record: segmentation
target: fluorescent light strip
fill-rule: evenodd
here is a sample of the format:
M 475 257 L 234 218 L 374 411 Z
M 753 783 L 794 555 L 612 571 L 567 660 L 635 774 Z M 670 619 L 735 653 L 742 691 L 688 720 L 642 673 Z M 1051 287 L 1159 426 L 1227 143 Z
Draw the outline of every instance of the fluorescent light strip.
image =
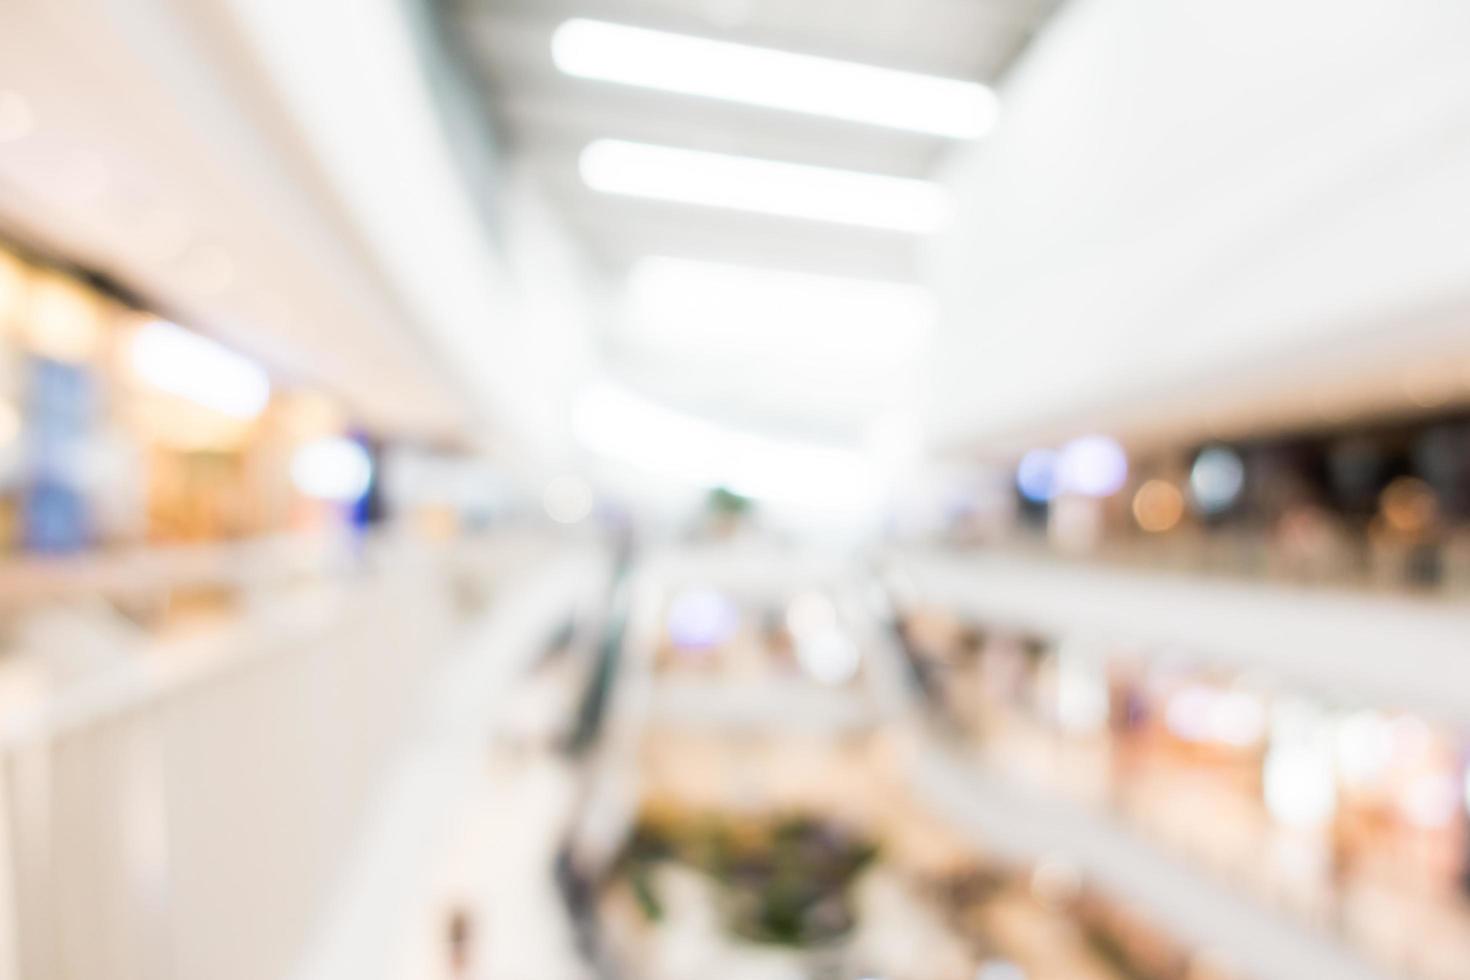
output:
M 926 181 L 617 140 L 597 140 L 584 149 L 580 159 L 580 173 L 588 186 L 598 191 L 657 200 L 919 234 L 932 234 L 944 228 L 952 218 L 953 204 L 946 189 Z
M 998 116 L 998 98 L 982 84 L 592 20 L 575 18 L 562 24 L 552 37 L 552 56 L 559 70 L 573 76 L 759 106 L 953 138 L 975 140 L 991 130 Z
M 132 369 L 140 379 L 160 390 L 231 418 L 250 421 L 260 415 L 270 399 L 270 381 L 265 372 L 251 360 L 209 339 L 162 320 L 145 324 L 132 339 L 129 352 Z

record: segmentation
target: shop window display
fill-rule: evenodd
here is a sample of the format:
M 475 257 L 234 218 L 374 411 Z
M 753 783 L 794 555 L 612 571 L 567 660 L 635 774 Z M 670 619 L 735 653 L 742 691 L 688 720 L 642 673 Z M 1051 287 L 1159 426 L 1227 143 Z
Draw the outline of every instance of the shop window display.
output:
M 999 771 L 1124 818 L 1141 834 L 1320 926 L 1338 931 L 1379 963 L 1404 976 L 1451 980 L 1470 960 L 1470 896 L 1466 884 L 1470 847 L 1465 740 L 1454 728 L 1387 706 L 1336 704 L 1258 677 L 1192 665 L 1176 651 L 1162 661 L 1146 652 L 1075 637 L 1060 641 L 964 622 L 942 610 L 914 608 L 905 616 L 906 653 L 932 680 L 930 699 L 941 712 L 937 727 L 956 746 Z

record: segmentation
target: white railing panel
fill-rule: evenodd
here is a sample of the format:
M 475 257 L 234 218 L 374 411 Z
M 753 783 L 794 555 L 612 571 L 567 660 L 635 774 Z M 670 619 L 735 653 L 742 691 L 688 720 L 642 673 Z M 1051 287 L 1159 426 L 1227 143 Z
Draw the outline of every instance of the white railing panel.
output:
M 346 562 L 330 581 L 252 599 L 213 650 L 160 663 L 133 661 L 77 681 L 45 703 L 0 720 L 0 980 L 270 980 L 285 975 L 315 927 L 365 815 L 368 799 L 407 723 L 414 695 L 452 645 L 459 627 L 451 579 L 513 570 L 537 549 L 515 539 L 517 560 L 496 564 L 493 545 L 433 552 L 384 541 Z M 239 582 L 267 582 L 278 577 L 254 567 Z M 219 577 L 221 564 L 212 558 L 206 579 Z M 165 575 L 168 588 L 186 580 Z

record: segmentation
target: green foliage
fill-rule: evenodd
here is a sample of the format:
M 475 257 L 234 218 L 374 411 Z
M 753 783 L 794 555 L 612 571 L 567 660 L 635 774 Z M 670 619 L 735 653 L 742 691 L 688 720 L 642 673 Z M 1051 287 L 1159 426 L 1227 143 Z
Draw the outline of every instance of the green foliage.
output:
M 739 517 L 749 512 L 752 508 L 751 500 L 724 487 L 719 487 L 710 491 L 707 501 L 708 509 L 714 514 L 720 516 Z
M 734 934 L 751 941 L 797 947 L 811 946 L 834 940 L 850 930 L 854 920 L 849 893 L 853 881 L 877 857 L 877 847 L 837 828 L 801 814 L 772 820 L 743 820 L 708 817 L 661 823 L 645 820 L 637 829 L 623 858 L 623 870 L 650 919 L 657 921 L 662 911 L 651 885 L 651 868 L 671 859 L 708 875 L 722 886 L 727 928 Z

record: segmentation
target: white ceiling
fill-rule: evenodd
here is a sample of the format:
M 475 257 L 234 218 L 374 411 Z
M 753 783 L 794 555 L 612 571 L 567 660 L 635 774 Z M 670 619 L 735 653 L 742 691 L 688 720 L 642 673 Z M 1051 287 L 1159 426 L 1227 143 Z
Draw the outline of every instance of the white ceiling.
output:
M 1074 0 L 1035 46 L 1027 46 L 1054 8 L 1044 0 L 861 0 L 446 0 L 452 23 L 481 78 L 508 151 L 537 174 L 585 254 L 615 283 L 641 255 L 667 254 L 935 284 L 942 323 L 925 380 L 929 430 L 943 445 L 1008 451 L 1093 428 L 1139 439 L 1186 439 L 1305 424 L 1329 424 L 1356 413 L 1408 410 L 1470 400 L 1470 346 L 1460 325 L 1470 304 L 1468 253 L 1455 245 L 1470 196 L 1463 126 L 1470 88 L 1462 52 L 1470 10 L 1456 0 L 1304 0 L 1286 7 L 1260 0 L 1195 10 L 1165 1 Z M 550 61 L 551 31 L 568 16 L 586 16 L 1003 84 L 1001 128 L 982 144 L 958 148 L 941 140 L 561 77 Z M 936 241 L 601 196 L 581 185 L 575 158 L 589 140 L 609 136 L 916 177 L 940 175 L 962 192 L 959 225 Z M 686 350 L 631 352 L 612 345 L 612 364 L 641 390 L 700 415 L 817 438 L 850 439 L 872 419 L 873 405 L 845 404 L 840 385 L 805 379 L 806 399 L 772 381 L 775 372 L 706 364 Z
M 339 394 L 358 421 L 383 431 L 440 437 L 462 433 L 468 409 L 395 294 L 386 289 L 322 174 L 218 21 L 217 4 L 146 0 L 101 4 L 85 0 L 9 0 L 0 6 L 0 89 L 18 97 L 31 121 L 27 132 L 0 144 L 0 228 L 111 276 L 182 320 L 257 356 L 282 376 L 307 379 Z
M 577 169 L 578 154 L 593 139 L 608 137 L 907 177 L 930 177 L 957 144 L 940 138 L 566 77 L 551 62 L 551 37 L 556 27 L 570 17 L 586 17 L 944 76 L 994 83 L 1057 0 L 447 0 L 442 6 L 452 35 L 478 77 L 505 151 L 536 175 L 578 246 L 615 293 L 624 276 L 641 256 L 671 256 L 900 282 L 917 280 L 918 240 L 909 235 L 601 195 L 584 186 Z M 687 348 L 663 350 L 617 343 L 616 316 L 604 325 L 603 348 L 610 369 L 627 384 L 673 407 L 730 424 L 795 437 L 845 443 L 861 440 L 892 400 L 874 397 L 885 382 L 833 365 L 840 377 L 808 371 L 795 380 L 775 368 L 781 347 L 771 349 L 767 365 L 698 355 Z
M 550 40 L 554 28 L 569 17 L 583 16 L 959 78 L 994 81 L 1056 0 L 592 0 L 447 0 L 446 9 L 461 42 L 484 81 L 490 109 L 511 152 L 531 160 L 591 255 L 615 272 L 643 253 L 676 254 L 906 280 L 915 277 L 913 243 L 903 235 L 827 228 L 803 222 L 698 211 L 684 207 L 611 199 L 585 189 L 576 172 L 577 153 L 592 139 L 606 136 L 905 176 L 927 177 L 950 146 L 944 140 L 571 78 L 558 73 L 550 58 Z
M 770 371 L 756 359 L 623 342 L 614 309 L 623 277 L 640 256 L 669 255 L 935 285 L 944 320 L 926 385 L 934 427 L 951 445 L 1021 445 L 1093 427 L 1181 437 L 1470 399 L 1470 253 L 1461 246 L 1470 200 L 1470 81 L 1464 57 L 1470 11 L 1460 0 L 1254 0 L 1197 11 L 1163 0 L 1074 0 L 1011 72 L 1054 0 L 438 0 L 453 42 L 466 54 L 503 153 L 490 195 L 501 202 L 500 224 L 488 230 L 451 152 L 412 27 L 398 0 L 12 0 L 0 5 L 0 91 L 19 94 L 34 125 L 0 146 L 0 224 L 103 271 L 274 366 L 336 389 L 364 422 L 387 430 L 443 435 L 503 425 L 532 444 L 564 429 L 593 352 L 624 382 L 680 411 L 810 440 L 854 443 L 891 404 L 873 395 L 885 376 Z M 549 59 L 552 29 L 575 14 L 989 82 L 1003 80 L 1001 128 L 984 143 L 959 151 L 941 139 L 566 78 Z M 906 176 L 942 175 L 961 191 L 961 222 L 940 240 L 602 196 L 584 189 L 575 167 L 581 147 L 596 137 L 620 137 Z
M 1470 199 L 1470 9 L 1460 0 L 1241 0 L 1231 4 L 1193 5 L 1167 0 L 1075 0 L 1017 68 L 1004 94 L 1007 111 L 990 141 L 954 166 L 962 217 L 935 251 L 932 269 L 944 315 L 931 376 L 935 384 L 931 421 L 951 447 L 1013 450 L 1091 430 L 1172 441 L 1341 422 L 1357 414 L 1427 408 L 1470 399 L 1470 251 L 1463 244 Z

